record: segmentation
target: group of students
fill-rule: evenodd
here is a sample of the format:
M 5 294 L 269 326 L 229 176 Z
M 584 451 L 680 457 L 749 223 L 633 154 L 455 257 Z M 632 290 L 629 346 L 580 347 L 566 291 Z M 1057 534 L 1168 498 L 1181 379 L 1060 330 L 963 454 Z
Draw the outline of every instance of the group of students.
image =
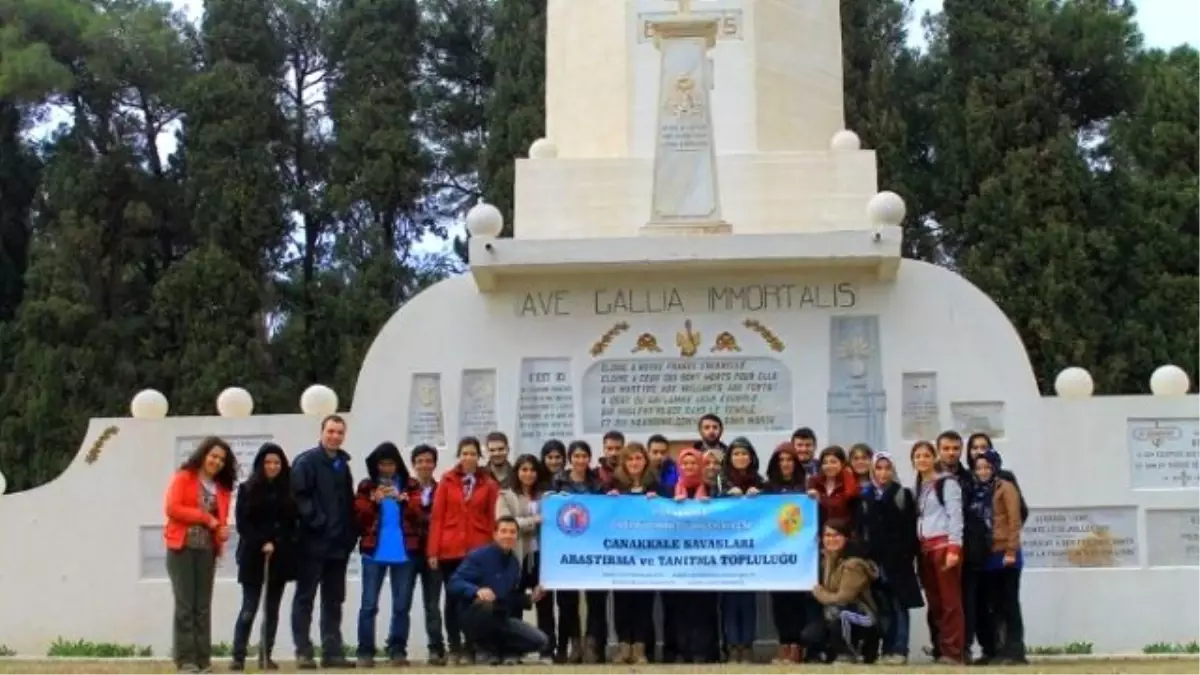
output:
M 610 605 L 616 633 L 615 663 L 751 661 L 757 631 L 756 593 L 735 591 L 544 591 L 539 584 L 540 499 L 551 493 L 692 499 L 751 498 L 757 494 L 805 493 L 818 503 L 821 559 L 818 584 L 810 590 L 769 593 L 779 647 L 774 663 L 850 661 L 904 663 L 909 655 L 909 610 L 926 605 L 934 658 L 948 664 L 968 663 L 972 641 L 981 647 L 979 662 L 1019 663 L 1025 660 L 1019 593 L 1022 559 L 1019 534 L 1027 511 L 1014 477 L 984 434 L 974 434 L 966 442 L 952 430 L 912 446 L 910 460 L 918 479 L 912 490 L 898 482 L 893 457 L 862 444 L 820 450 L 814 432 L 802 427 L 774 449 L 762 476 L 758 452 L 745 437 L 724 443 L 721 418 L 709 413 L 698 421 L 700 440 L 671 459 L 669 439 L 655 434 L 643 445 L 614 430 L 606 434 L 598 462 L 586 441 L 546 440 L 538 457 L 527 453 L 510 462 L 508 438 L 501 432 L 459 440 L 455 464 L 435 479 L 439 452 L 427 444 L 411 449 L 407 466 L 397 445 L 382 442 L 366 459 L 368 475 L 355 486 L 344 449 L 345 420 L 335 415 L 322 420 L 320 444 L 289 463 L 282 449 L 268 442 L 257 452 L 251 477 L 237 488 L 238 576 L 244 598 L 234 626 L 233 670 L 243 669 L 254 618 L 264 604 L 262 665 L 275 670 L 271 654 L 285 584 L 296 581 L 291 621 L 298 668 L 317 668 L 310 631 L 315 598 L 320 597 L 321 667 L 374 667 L 379 596 L 387 579 L 393 607 L 383 648 L 392 666 L 408 665 L 409 618 L 416 585 L 420 582 L 430 665 L 514 662 L 530 650 L 544 663 L 599 663 L 608 659 Z M 182 672 L 210 671 L 212 573 L 225 541 L 236 472 L 234 456 L 225 442 L 215 437 L 204 440 L 172 479 L 166 498 L 168 569 L 175 595 L 174 657 Z M 343 653 L 341 622 L 348 560 L 357 545 L 363 564 L 356 653 L 351 661 Z M 535 609 L 536 629 L 519 621 L 523 609 Z M 663 621 L 653 622 L 657 603 Z

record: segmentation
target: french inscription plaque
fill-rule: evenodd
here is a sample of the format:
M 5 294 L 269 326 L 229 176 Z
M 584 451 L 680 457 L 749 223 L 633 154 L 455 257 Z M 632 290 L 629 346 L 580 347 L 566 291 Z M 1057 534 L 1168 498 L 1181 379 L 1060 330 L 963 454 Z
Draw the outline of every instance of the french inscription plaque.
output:
M 583 376 L 583 433 L 596 434 L 617 428 L 628 433 L 694 433 L 697 419 L 705 413 L 715 413 L 722 418 L 728 432 L 743 433 L 786 431 L 792 429 L 792 387 L 790 371 L 781 361 L 766 357 L 724 358 L 679 358 L 607 359 L 593 363 Z
M 1026 566 L 1032 568 L 1122 568 L 1138 566 L 1137 508 L 1129 507 L 1068 508 L 1058 509 L 1030 508 L 1030 515 L 1022 533 L 1022 547 Z
M 1150 567 L 1200 566 L 1200 509 L 1149 509 L 1145 511 L 1146 525 L 1146 539 L 1148 563 Z
M 886 449 L 886 394 L 882 386 L 881 351 L 877 316 L 832 317 L 830 331 L 830 387 L 827 397 L 827 408 L 830 442 L 847 446 L 864 441 L 877 450 Z
M 571 379 L 570 360 L 566 358 L 527 358 L 522 360 L 518 415 L 518 428 L 519 448 L 522 452 L 539 453 L 542 443 L 549 439 L 557 438 L 566 442 L 575 435 L 574 391 Z
M 937 374 L 932 372 L 902 373 L 902 401 L 901 405 L 902 427 L 902 438 L 907 440 L 933 439 L 941 430 L 937 386 Z
M 472 436 L 483 438 L 489 433 L 498 429 L 496 398 L 496 373 L 494 369 L 463 370 L 460 390 L 459 429 L 459 437 Z
M 964 434 L 983 433 L 994 439 L 1003 438 L 1005 433 L 1004 412 L 1004 403 L 999 401 L 966 401 L 966 402 L 951 402 L 951 413 L 955 429 Z
M 254 459 L 262 444 L 273 441 L 273 437 L 269 435 L 229 435 L 220 437 L 230 446 L 237 464 L 239 483 L 248 479 L 252 473 Z M 181 436 L 176 438 L 175 445 L 175 467 L 183 464 L 200 443 L 204 440 L 205 436 Z
M 1195 489 L 1200 486 L 1200 421 L 1196 418 L 1129 418 L 1127 425 L 1128 432 L 1127 441 L 1131 464 L 1132 489 Z
M 434 373 L 416 373 L 412 377 L 408 415 L 407 442 L 409 446 L 425 443 L 438 447 L 445 446 L 445 427 L 442 402 L 441 375 Z

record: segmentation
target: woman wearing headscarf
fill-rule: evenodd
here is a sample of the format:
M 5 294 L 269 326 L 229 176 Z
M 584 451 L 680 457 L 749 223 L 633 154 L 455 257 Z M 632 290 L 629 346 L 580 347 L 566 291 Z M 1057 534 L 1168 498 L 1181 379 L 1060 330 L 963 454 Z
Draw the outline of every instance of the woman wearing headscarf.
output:
M 779 643 L 779 652 L 773 662 L 778 665 L 802 662 L 801 633 L 808 619 L 806 615 L 815 602 L 809 592 L 775 591 L 770 594 L 772 618 L 777 631 Z M 803 494 L 806 489 L 806 478 L 803 466 L 791 441 L 784 441 L 777 446 L 767 465 L 767 478 L 764 491 L 769 494 Z
M 269 670 L 278 670 L 278 665 L 270 658 L 277 631 L 280 605 L 286 583 L 294 578 L 297 512 L 290 488 L 290 467 L 283 449 L 274 443 L 264 443 L 254 458 L 252 476 L 238 488 L 235 511 L 236 526 L 239 536 L 237 552 L 238 581 L 242 589 L 242 606 L 235 621 L 233 641 L 231 670 L 239 671 L 244 669 L 251 630 L 261 601 L 264 613 L 264 643 L 260 645 L 260 662 Z
M 885 664 L 898 665 L 907 662 L 910 624 L 909 609 L 924 606 L 915 570 L 918 552 L 916 529 L 916 501 L 912 491 L 897 481 L 892 456 L 885 452 L 874 453 L 871 481 L 864 487 L 858 527 L 859 537 L 869 559 L 876 563 L 880 570 L 880 577 L 873 590 L 878 603 L 883 631 L 882 659 Z
M 977 624 L 983 646 L 991 646 L 991 653 L 985 652 L 977 664 L 999 660 L 1008 665 L 1026 662 L 1019 592 L 1019 581 L 1023 560 L 1020 538 L 1022 528 L 1019 491 L 1013 483 L 1003 478 L 1000 457 L 993 449 L 972 459 L 973 478 L 971 491 L 967 498 L 966 515 L 964 525 L 965 537 L 975 539 L 977 545 L 966 550 L 980 549 L 981 554 L 969 554 L 967 562 L 969 573 L 977 575 L 980 601 L 977 607 Z
M 670 604 L 677 613 L 672 623 L 677 631 L 676 643 L 678 650 L 678 659 L 685 663 L 704 663 L 713 660 L 712 634 L 717 626 L 719 617 L 717 594 L 709 591 L 688 591 L 684 592 L 673 592 Z M 679 476 L 673 498 L 678 502 L 692 499 L 702 501 L 710 499 L 711 486 L 707 480 L 702 452 L 693 448 L 687 448 L 678 453 Z

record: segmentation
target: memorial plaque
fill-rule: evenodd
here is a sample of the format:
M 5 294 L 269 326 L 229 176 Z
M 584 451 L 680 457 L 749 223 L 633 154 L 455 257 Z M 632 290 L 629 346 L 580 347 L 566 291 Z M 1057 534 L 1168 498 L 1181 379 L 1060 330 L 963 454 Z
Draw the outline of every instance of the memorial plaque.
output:
M 164 580 L 169 578 L 166 565 L 167 551 L 163 535 L 163 525 L 139 527 L 139 543 L 140 559 L 139 580 Z M 236 552 L 238 541 L 237 533 L 231 526 L 230 539 L 226 543 L 216 570 L 216 580 L 235 580 L 237 575 Z
M 439 447 L 446 445 L 440 374 L 430 373 L 417 373 L 412 376 L 408 414 L 407 445 L 412 446 L 424 443 Z
M 1146 510 L 1146 539 L 1148 564 L 1152 567 L 1200 566 L 1200 509 L 1160 509 Z
M 940 416 L 937 392 L 937 374 L 932 372 L 902 373 L 902 438 L 911 441 L 935 438 L 941 431 Z
M 582 399 L 584 433 L 597 434 L 614 429 L 637 435 L 656 433 L 695 433 L 698 418 L 705 413 L 715 413 L 722 418 L 728 432 L 739 433 L 790 431 L 792 427 L 792 387 L 790 371 L 778 360 L 766 357 L 726 358 L 680 358 L 606 359 L 593 363 L 584 374 Z
M 1131 464 L 1131 480 L 1133 489 L 1195 489 L 1200 486 L 1200 421 L 1196 418 L 1129 418 L 1127 425 L 1128 432 L 1127 441 Z
M 459 424 L 458 433 L 460 437 L 471 436 L 483 439 L 489 433 L 498 429 L 496 398 L 496 373 L 494 369 L 463 370 L 460 391 Z
M 1116 507 L 1046 509 L 1042 508 L 1030 509 L 1030 515 L 1022 533 L 1022 546 L 1026 566 L 1030 568 L 1125 568 L 1139 566 L 1138 553 L 1137 508 L 1131 507 Z
M 827 409 L 829 428 L 829 442 L 846 446 L 860 442 L 867 443 L 876 450 L 886 449 L 886 394 L 883 388 L 881 370 L 881 351 L 877 316 L 832 317 L 830 331 L 830 387 L 827 397 Z
M 950 404 L 954 428 L 965 435 L 976 433 L 984 433 L 994 439 L 1003 438 L 1005 433 L 1004 416 L 1004 403 L 999 401 L 968 401 L 966 402 L 954 402 Z
M 236 459 L 238 471 L 238 483 L 242 482 L 249 478 L 253 470 L 253 461 L 262 444 L 273 441 L 273 437 L 269 435 L 230 435 L 220 437 L 229 445 Z M 181 436 L 176 438 L 175 445 L 175 467 L 182 465 L 206 436 Z
M 566 442 L 575 435 L 575 415 L 573 386 L 571 381 L 570 360 L 566 358 L 527 358 L 522 360 L 517 428 L 519 451 L 537 454 L 540 450 L 542 443 L 551 438 L 557 438 Z

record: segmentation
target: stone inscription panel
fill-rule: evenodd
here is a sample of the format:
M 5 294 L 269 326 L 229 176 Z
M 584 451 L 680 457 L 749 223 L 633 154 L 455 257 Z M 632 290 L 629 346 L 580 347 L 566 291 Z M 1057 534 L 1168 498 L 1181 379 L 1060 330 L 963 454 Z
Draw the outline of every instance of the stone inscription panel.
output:
M 697 19 L 709 19 L 717 21 L 718 25 L 717 34 L 717 40 L 743 40 L 743 12 L 739 9 L 723 9 L 721 10 L 693 11 L 691 16 Z M 654 23 L 667 19 L 677 18 L 678 13 L 670 11 L 660 11 L 658 12 L 643 12 L 638 14 L 638 30 L 637 37 L 639 44 L 652 42 L 655 36 Z
M 439 448 L 446 445 L 440 374 L 426 373 L 417 373 L 412 376 L 408 414 L 407 445 L 412 446 L 426 442 Z
M 709 412 L 719 414 L 730 432 L 745 433 L 791 430 L 792 426 L 792 385 L 790 371 L 783 363 L 768 357 L 729 358 L 682 358 L 606 359 L 592 364 L 584 374 L 582 392 L 584 433 L 594 434 L 616 429 L 629 433 L 694 433 L 697 417 Z
M 1110 507 L 1047 509 L 1041 508 L 1030 509 L 1030 515 L 1022 533 L 1022 544 L 1026 567 L 1034 568 L 1125 568 L 1139 566 L 1137 508 L 1131 507 Z
M 994 439 L 1003 438 L 1005 433 L 1004 412 L 1004 403 L 999 401 L 966 401 L 950 403 L 954 428 L 965 435 L 982 432 Z
M 519 318 L 538 318 L 576 316 L 633 317 L 644 315 L 718 313 L 760 313 L 854 308 L 863 289 L 855 282 L 843 281 L 829 283 L 780 281 L 771 283 L 727 284 L 700 286 L 612 287 L 582 289 L 555 288 L 551 287 L 530 289 L 512 294 L 511 302 L 515 316 Z
M 941 431 L 940 416 L 937 389 L 937 374 L 932 372 L 902 373 L 902 393 L 901 410 L 903 439 L 911 441 L 935 438 Z
M 830 376 L 827 396 L 828 434 L 829 442 L 846 446 L 863 441 L 878 450 L 886 447 L 886 394 L 883 387 L 878 316 L 833 316 L 830 325 Z
M 472 436 L 483 438 L 489 433 L 498 429 L 496 394 L 496 373 L 494 369 L 463 370 L 460 391 L 459 422 L 458 433 L 459 437 Z
M 1195 489 L 1200 486 L 1200 418 L 1130 418 L 1127 423 L 1127 442 L 1131 465 L 1131 480 L 1133 489 Z
M 253 469 L 253 461 L 262 444 L 273 441 L 273 437 L 269 435 L 230 435 L 220 437 L 227 442 L 233 452 L 237 463 L 239 483 L 249 478 Z M 185 462 L 205 436 L 180 436 L 175 439 L 175 465 L 173 469 Z
M 163 535 L 163 525 L 152 525 L 139 527 L 139 580 L 168 580 L 166 563 L 167 551 Z M 214 577 L 218 580 L 236 581 L 237 576 L 236 552 L 240 537 L 230 522 L 230 538 L 226 543 Z M 350 556 L 347 573 L 348 578 L 361 578 L 361 557 L 355 553 Z
M 1148 564 L 1152 567 L 1200 566 L 1200 509 L 1160 509 L 1146 510 L 1146 540 Z
M 537 454 L 545 441 L 551 438 L 557 438 L 566 442 L 575 435 L 574 389 L 571 379 L 570 362 L 569 358 L 527 358 L 522 360 L 518 410 L 518 442 L 520 451 Z

